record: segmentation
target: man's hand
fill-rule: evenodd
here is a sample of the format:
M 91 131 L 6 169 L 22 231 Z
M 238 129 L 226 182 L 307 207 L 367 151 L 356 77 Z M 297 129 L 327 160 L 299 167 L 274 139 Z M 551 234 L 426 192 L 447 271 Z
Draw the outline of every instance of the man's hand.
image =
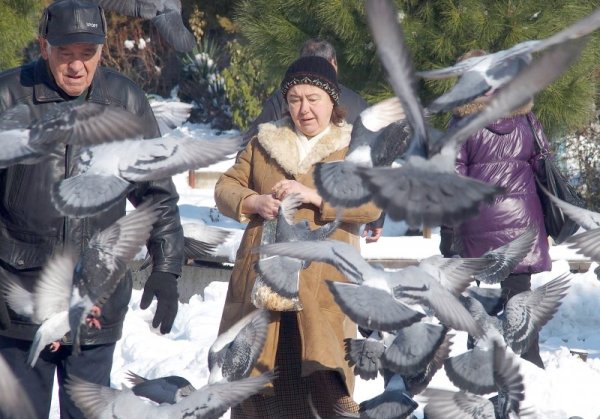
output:
M 152 272 L 145 284 L 140 304 L 140 309 L 147 309 L 156 295 L 157 301 L 157 308 L 153 319 L 152 326 L 156 329 L 160 324 L 160 333 L 165 334 L 170 332 L 178 310 L 178 301 L 177 276 L 171 273 L 165 272 Z

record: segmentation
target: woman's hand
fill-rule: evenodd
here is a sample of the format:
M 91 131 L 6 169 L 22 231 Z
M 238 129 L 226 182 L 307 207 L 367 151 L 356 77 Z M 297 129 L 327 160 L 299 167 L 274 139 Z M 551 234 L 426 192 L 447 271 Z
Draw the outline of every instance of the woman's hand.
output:
M 266 220 L 274 219 L 277 216 L 280 204 L 280 200 L 276 199 L 270 194 L 265 194 L 261 195 L 253 195 L 246 197 L 242 203 L 242 213 L 247 214 L 257 214 Z
M 315 205 L 315 206 L 320 207 L 322 203 L 322 199 L 316 189 L 310 188 L 295 180 L 286 180 L 288 179 L 280 181 L 273 186 L 272 191 L 273 196 L 281 201 L 286 196 L 290 194 L 298 194 L 302 202 Z

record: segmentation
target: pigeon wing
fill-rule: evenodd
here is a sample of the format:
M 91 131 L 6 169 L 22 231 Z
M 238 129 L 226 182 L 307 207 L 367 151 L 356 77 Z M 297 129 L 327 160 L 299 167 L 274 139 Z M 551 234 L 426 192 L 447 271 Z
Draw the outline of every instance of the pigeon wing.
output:
M 172 46 L 177 52 L 191 52 L 196 45 L 196 40 L 194 36 L 185 26 L 180 12 L 176 10 L 168 10 L 152 18 L 151 21 L 166 42 Z
M 0 355 L 0 413 L 14 419 L 35 419 L 37 415 L 27 393 L 23 389 L 19 381 L 15 376 L 7 362 Z

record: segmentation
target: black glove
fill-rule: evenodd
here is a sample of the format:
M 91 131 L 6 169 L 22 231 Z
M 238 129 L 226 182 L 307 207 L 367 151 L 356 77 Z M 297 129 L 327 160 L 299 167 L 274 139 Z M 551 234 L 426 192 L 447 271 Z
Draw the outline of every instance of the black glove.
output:
M 10 324 L 10 319 L 7 307 L 5 302 L 4 295 L 1 291 L 0 293 L 0 330 L 5 330 L 9 328 Z
M 152 272 L 145 284 L 140 304 L 140 309 L 147 309 L 151 303 L 155 295 L 157 299 L 157 308 L 153 319 L 152 326 L 156 329 L 160 324 L 160 333 L 165 334 L 170 332 L 178 310 L 178 301 L 177 276 L 171 273 L 165 272 Z

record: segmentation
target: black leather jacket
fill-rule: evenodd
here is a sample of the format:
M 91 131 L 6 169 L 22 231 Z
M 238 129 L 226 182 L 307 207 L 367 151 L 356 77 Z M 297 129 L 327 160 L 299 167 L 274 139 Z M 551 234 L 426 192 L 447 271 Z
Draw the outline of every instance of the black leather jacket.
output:
M 65 218 L 55 209 L 50 196 L 51 187 L 55 182 L 68 177 L 72 170 L 72 163 L 77 150 L 75 146 L 67 145 L 61 158 L 50 158 L 33 165 L 16 165 L 0 170 L 0 268 L 19 276 L 25 287 L 32 290 L 41 268 L 52 254 L 67 245 L 80 250 L 94 234 L 110 225 L 125 214 L 126 200 L 95 216 L 81 219 Z M 180 275 L 183 261 L 183 236 L 177 204 L 178 195 L 171 180 L 137 183 L 127 198 L 135 205 L 148 200 L 161 203 L 162 215 L 154 227 L 148 242 L 148 248 L 153 257 L 155 271 L 162 271 Z M 21 103 L 32 104 L 35 114 L 43 115 L 47 111 L 49 103 L 67 100 L 60 93 L 43 58 L 35 62 L 0 73 L 0 112 Z M 145 139 L 160 136 L 158 125 L 143 91 L 124 75 L 106 68 L 98 68 L 85 100 L 120 106 L 145 119 Z M 84 344 L 97 344 L 115 342 L 121 337 L 123 321 L 131 294 L 131 276 L 129 272 L 102 309 L 102 330 L 91 329 L 84 332 L 82 336 Z M 12 325 L 8 330 L 0 331 L 0 335 L 30 340 L 38 327 L 11 311 Z

